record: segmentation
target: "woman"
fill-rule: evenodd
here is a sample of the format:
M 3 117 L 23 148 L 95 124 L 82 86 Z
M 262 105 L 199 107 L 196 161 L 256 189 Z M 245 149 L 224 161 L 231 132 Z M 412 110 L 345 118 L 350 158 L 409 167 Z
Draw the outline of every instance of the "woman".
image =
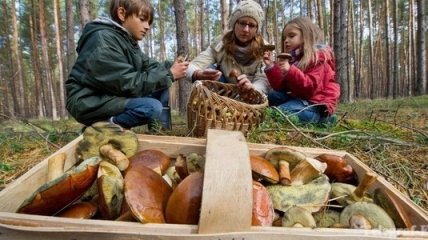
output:
M 235 8 L 229 20 L 229 30 L 223 35 L 217 38 L 206 50 L 202 52 L 189 64 L 187 72 L 187 77 L 193 81 L 198 80 L 214 80 L 229 83 L 237 83 L 240 88 L 244 90 L 248 90 L 252 88 L 266 95 L 269 90 L 269 85 L 264 70 L 263 56 L 264 42 L 261 32 L 264 16 L 263 10 L 259 4 L 252 0 L 242 0 Z M 229 77 L 232 69 L 238 70 L 238 77 Z

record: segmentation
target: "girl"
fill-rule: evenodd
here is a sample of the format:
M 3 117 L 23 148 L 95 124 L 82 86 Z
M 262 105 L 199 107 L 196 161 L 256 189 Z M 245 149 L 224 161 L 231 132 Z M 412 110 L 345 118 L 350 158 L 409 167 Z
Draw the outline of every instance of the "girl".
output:
M 279 60 L 277 63 L 273 62 L 270 52 L 265 52 L 264 57 L 264 61 L 267 66 L 265 70 L 266 75 L 273 90 L 268 95 L 269 104 L 272 106 L 278 106 L 280 109 L 296 115 L 301 123 L 329 123 L 334 121 L 335 117 L 332 117 L 335 111 L 338 99 L 340 95 L 340 85 L 336 82 L 335 63 L 334 55 L 330 47 L 321 44 L 323 41 L 323 35 L 320 29 L 308 17 L 298 17 L 285 24 L 282 34 L 282 51 L 291 55 L 288 60 Z

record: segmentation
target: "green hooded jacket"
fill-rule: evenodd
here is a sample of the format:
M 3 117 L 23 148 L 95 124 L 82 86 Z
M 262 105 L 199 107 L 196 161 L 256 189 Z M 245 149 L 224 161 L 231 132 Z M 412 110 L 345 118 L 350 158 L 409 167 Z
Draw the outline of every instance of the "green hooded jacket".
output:
M 157 91 L 169 88 L 173 81 L 173 76 L 170 70 L 171 62 L 160 63 L 143 54 L 136 40 L 121 26 L 109 18 L 101 17 L 86 25 L 79 40 L 77 48 L 78 57 L 65 84 L 66 92 L 66 108 L 75 119 L 83 124 L 88 125 L 98 121 L 102 121 L 125 111 L 125 107 L 130 98 L 144 97 Z

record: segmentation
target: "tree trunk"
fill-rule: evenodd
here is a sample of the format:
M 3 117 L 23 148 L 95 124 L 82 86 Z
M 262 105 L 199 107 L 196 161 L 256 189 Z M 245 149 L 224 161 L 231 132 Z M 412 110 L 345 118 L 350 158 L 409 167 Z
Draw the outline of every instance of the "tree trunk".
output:
M 31 42 L 31 49 L 32 63 L 34 79 L 34 88 L 33 94 L 35 97 L 35 105 L 36 116 L 41 118 L 46 116 L 46 109 L 44 104 L 45 92 L 42 87 L 43 86 L 39 61 L 40 63 L 39 49 L 37 46 L 39 45 L 38 40 L 36 33 L 39 32 L 37 28 L 36 15 L 37 12 L 34 4 L 34 0 L 31 0 L 31 5 L 32 13 L 29 19 L 30 30 Z
M 229 0 L 220 0 L 221 18 L 221 26 L 224 33 L 228 28 L 229 10 Z
M 374 64 L 373 59 L 373 35 L 372 16 L 372 7 L 371 0 L 368 0 L 368 7 L 367 5 L 368 11 L 368 31 L 369 31 L 368 35 L 369 63 L 369 68 L 368 66 L 369 72 L 368 74 L 369 78 L 370 85 L 369 94 L 370 92 L 369 98 L 371 99 L 375 98 L 375 92 L 376 88 L 374 79 L 373 74 L 374 74 L 373 67 Z
M 390 17 L 389 10 L 390 12 L 389 1 L 385 1 L 385 31 L 384 38 L 385 44 L 386 62 L 386 66 L 387 90 L 386 97 L 390 99 L 393 95 L 393 86 L 394 88 L 393 82 L 391 78 L 391 62 L 390 57 L 391 59 L 390 52 L 390 48 L 389 37 L 390 39 L 389 33 L 390 25 L 389 21 Z
M 86 0 L 79 0 L 80 14 L 80 19 L 81 29 L 83 29 L 86 24 L 91 21 L 91 17 L 90 8 L 89 3 L 90 5 L 90 1 Z
M 424 21 L 425 17 L 425 0 L 417 0 L 417 40 L 416 46 L 417 50 L 416 53 L 417 62 L 416 60 L 417 65 L 416 70 L 417 68 L 416 95 L 423 95 L 427 93 L 427 72 L 426 68 L 427 60 L 426 61 L 427 54 L 425 33 L 426 29 L 426 22 Z
M 165 16 L 167 16 L 164 12 L 163 8 L 163 4 L 166 4 L 162 1 L 159 1 L 158 4 L 158 12 L 159 18 L 158 16 L 159 32 L 159 56 L 158 56 L 160 61 L 164 61 L 166 60 L 166 56 L 165 37 Z
M 198 5 L 197 9 L 199 10 L 199 28 L 200 44 L 200 48 L 198 48 L 202 51 L 205 47 L 205 43 L 204 40 L 205 36 L 204 31 L 204 26 L 206 22 L 204 20 L 204 0 L 196 0 L 198 1 Z
M 66 53 L 67 59 L 67 68 L 66 75 L 67 77 L 70 72 L 72 67 L 73 67 L 76 57 L 74 37 L 74 21 L 73 0 L 66 0 L 66 16 L 67 36 L 67 55 Z
M 185 8 L 184 0 L 173 0 L 175 11 L 176 30 L 177 42 L 177 54 L 183 56 L 187 55 L 189 51 L 187 43 L 188 33 L 187 22 L 187 18 Z M 185 80 L 187 79 L 183 79 L 179 81 L 179 112 L 181 116 L 186 116 L 187 106 L 187 102 L 190 95 L 191 85 L 190 81 Z
M 28 116 L 28 104 L 27 106 L 23 103 L 29 101 L 24 100 L 25 96 L 24 91 L 24 84 L 22 70 L 22 58 L 19 41 L 20 39 L 19 29 L 18 27 L 16 15 L 15 0 L 12 0 L 11 3 L 12 36 L 11 43 L 11 47 L 13 66 L 11 66 L 13 70 L 13 77 L 12 79 L 14 83 L 14 109 L 17 117 L 22 118 Z
M 399 85 L 399 56 L 398 35 L 398 4 L 397 0 L 393 0 L 393 28 L 394 38 L 393 50 L 394 48 L 393 57 L 393 85 L 394 87 L 393 92 L 393 97 L 394 99 L 398 97 Z
M 336 57 L 336 77 L 338 82 L 341 86 L 341 95 L 340 100 L 343 102 L 349 102 L 349 83 L 347 77 L 347 25 L 347 6 L 348 0 L 336 0 L 334 8 L 334 16 L 335 21 L 334 24 L 334 50 Z
M 48 50 L 49 50 L 47 31 L 45 5 L 45 0 L 39 0 L 39 14 L 40 34 L 41 40 L 42 62 L 42 70 L 44 74 L 44 79 L 46 83 L 47 96 L 49 96 L 50 102 L 45 105 L 50 106 L 50 110 L 48 110 L 49 114 L 53 120 L 58 120 L 57 111 L 57 106 L 56 102 L 54 89 L 53 84 L 52 73 L 50 65 L 49 56 Z
M 60 33 L 61 33 L 60 20 L 59 13 L 60 9 L 59 4 L 59 0 L 55 0 L 53 1 L 54 5 L 54 23 L 55 27 L 56 47 L 56 54 L 58 65 L 58 75 L 59 73 L 58 80 L 59 84 L 58 85 L 58 90 L 60 99 L 59 100 L 59 115 L 62 119 L 66 116 L 65 107 L 65 90 L 64 85 L 65 77 L 64 79 L 63 57 L 63 53 L 61 41 L 62 37 Z

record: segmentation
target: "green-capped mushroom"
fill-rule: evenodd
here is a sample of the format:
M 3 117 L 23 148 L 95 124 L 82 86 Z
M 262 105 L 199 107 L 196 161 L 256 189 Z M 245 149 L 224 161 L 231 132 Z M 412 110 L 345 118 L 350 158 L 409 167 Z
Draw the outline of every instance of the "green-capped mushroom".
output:
M 373 203 L 367 202 L 356 202 L 349 205 L 341 212 L 340 219 L 340 224 L 347 225 L 353 228 L 371 229 L 375 228 L 384 229 L 395 229 L 395 225 L 391 217 L 379 206 Z

